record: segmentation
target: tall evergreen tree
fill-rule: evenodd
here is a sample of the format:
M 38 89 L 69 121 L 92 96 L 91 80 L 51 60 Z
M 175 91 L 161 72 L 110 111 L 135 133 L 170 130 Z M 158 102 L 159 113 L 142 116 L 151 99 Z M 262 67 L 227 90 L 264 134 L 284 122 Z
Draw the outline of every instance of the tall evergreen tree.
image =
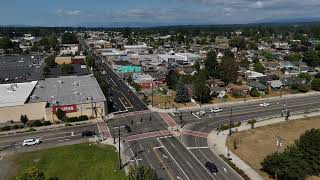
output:
M 216 59 L 217 54 L 213 51 L 209 51 L 211 52 L 208 52 L 207 57 L 204 63 L 205 65 L 205 67 L 209 73 L 209 77 L 210 76 L 213 78 L 217 78 L 219 76 L 219 72 L 218 63 Z
M 181 77 L 176 87 L 176 95 L 175 102 L 180 103 L 185 102 L 189 102 L 190 100 L 190 96 L 189 98 L 188 92 L 186 87 L 182 82 Z

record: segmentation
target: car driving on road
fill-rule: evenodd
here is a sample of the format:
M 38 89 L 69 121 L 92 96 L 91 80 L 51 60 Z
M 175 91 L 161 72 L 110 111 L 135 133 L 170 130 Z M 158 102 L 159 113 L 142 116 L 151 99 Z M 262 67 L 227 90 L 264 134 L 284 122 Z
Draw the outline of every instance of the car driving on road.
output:
M 218 107 L 214 107 L 216 108 L 210 109 L 210 112 L 216 113 L 224 111 L 223 110 L 223 109 Z
M 258 105 L 261 107 L 266 107 L 270 105 L 270 103 L 267 103 L 265 102 Z
M 24 146 L 28 146 L 40 144 L 40 140 L 38 139 L 27 139 L 23 141 L 22 145 Z
M 195 113 L 197 114 L 195 115 L 200 116 L 204 116 L 205 115 L 205 111 L 200 111 Z
M 217 173 L 218 171 L 218 170 L 215 164 L 211 162 L 207 162 L 206 161 L 205 166 L 211 173 Z
M 94 136 L 97 134 L 93 131 L 83 131 L 82 133 L 82 137 L 89 137 Z

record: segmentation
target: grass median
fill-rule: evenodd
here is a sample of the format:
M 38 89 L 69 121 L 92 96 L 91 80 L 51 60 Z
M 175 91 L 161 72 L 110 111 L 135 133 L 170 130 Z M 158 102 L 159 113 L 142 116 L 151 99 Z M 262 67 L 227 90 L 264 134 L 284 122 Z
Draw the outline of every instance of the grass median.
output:
M 15 167 L 16 175 L 23 173 L 27 168 L 34 166 L 40 170 L 44 172 L 47 177 L 57 177 L 61 180 L 68 180 L 72 179 L 85 180 L 106 180 L 104 179 L 113 180 L 127 180 L 124 170 L 118 171 L 118 157 L 114 147 L 107 145 L 98 144 L 100 145 L 85 143 L 83 144 L 71 145 L 67 146 L 25 153 L 16 155 L 11 158 Z M 15 180 L 15 177 L 10 178 Z

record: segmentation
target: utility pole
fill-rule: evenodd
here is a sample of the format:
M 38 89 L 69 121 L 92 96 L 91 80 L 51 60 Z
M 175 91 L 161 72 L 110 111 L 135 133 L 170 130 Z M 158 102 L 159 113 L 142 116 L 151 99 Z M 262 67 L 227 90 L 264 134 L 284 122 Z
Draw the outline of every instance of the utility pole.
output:
M 120 143 L 121 143 L 120 140 L 120 127 L 119 125 L 118 132 L 119 138 L 119 142 L 117 143 L 119 143 L 118 147 L 119 149 L 118 153 L 119 159 L 119 170 L 120 170 L 122 165 L 121 164 L 121 153 L 120 146 L 121 148 Z
M 280 153 L 280 149 L 283 144 L 283 139 L 279 136 L 277 136 L 276 147 L 277 145 L 277 153 Z
M 153 88 L 153 80 L 152 82 L 152 86 L 151 84 L 152 88 L 152 108 L 154 106 L 153 95 L 154 97 Z
M 229 136 L 231 136 L 232 132 L 232 128 L 233 124 L 232 119 L 232 113 L 233 109 L 231 106 L 230 112 L 229 125 Z

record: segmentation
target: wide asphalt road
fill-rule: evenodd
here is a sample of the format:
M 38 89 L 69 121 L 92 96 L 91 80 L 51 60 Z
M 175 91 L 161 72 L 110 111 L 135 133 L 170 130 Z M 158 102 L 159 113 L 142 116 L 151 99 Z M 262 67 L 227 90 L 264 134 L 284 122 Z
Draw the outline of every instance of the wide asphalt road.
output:
M 0 152 L 3 151 L 22 152 L 32 150 L 42 149 L 59 146 L 84 142 L 88 141 L 88 138 L 82 138 L 82 131 L 88 131 L 86 130 L 95 131 L 99 135 L 99 131 L 96 124 L 87 124 L 83 125 L 67 127 L 64 127 L 55 129 L 23 133 L 7 135 L 0 135 Z M 22 142 L 26 139 L 30 139 L 31 138 L 36 138 L 41 140 L 41 144 L 27 147 L 22 146 Z

